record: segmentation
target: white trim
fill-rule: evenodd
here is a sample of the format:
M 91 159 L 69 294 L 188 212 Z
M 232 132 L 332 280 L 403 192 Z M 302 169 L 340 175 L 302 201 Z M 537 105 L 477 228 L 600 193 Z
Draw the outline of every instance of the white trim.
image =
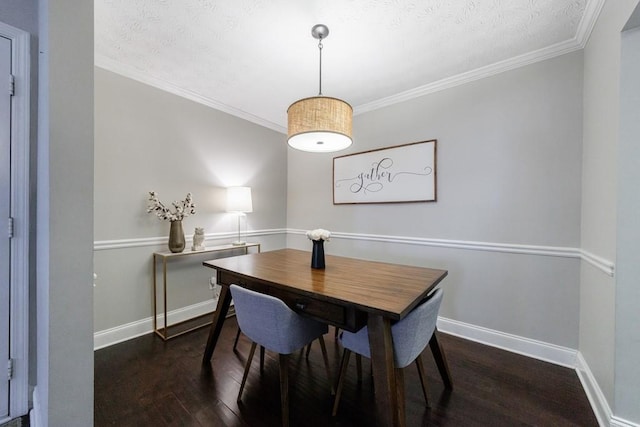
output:
M 501 349 L 558 365 L 574 369 L 576 365 L 576 360 L 577 350 L 572 349 L 540 341 L 514 335 L 454 320 L 445 318 L 438 316 L 437 327 L 442 332 Z
M 42 413 L 42 406 L 40 403 L 39 390 L 38 386 L 35 386 L 32 393 L 33 399 L 33 408 L 29 412 L 29 423 L 30 427 L 41 427 L 42 425 L 41 420 L 45 419 Z
M 581 383 L 600 426 L 621 427 L 640 427 L 640 424 L 635 423 L 613 415 L 609 404 L 581 352 L 578 351 L 576 371 Z
M 29 363 L 29 256 L 30 220 L 29 200 L 30 104 L 30 37 L 29 33 L 0 22 L 0 35 L 12 40 L 12 73 L 15 78 L 15 94 L 12 98 L 11 143 L 11 215 L 15 220 L 15 231 L 10 243 L 11 259 L 11 286 L 10 356 L 14 361 L 14 377 L 10 383 L 9 417 L 13 418 L 25 415 L 29 409 L 28 367 Z
M 144 319 L 132 322 L 112 328 L 94 333 L 94 351 L 106 347 L 138 337 L 153 332 L 153 317 L 149 317 Z M 170 325 L 180 322 L 215 311 L 217 303 L 217 299 L 211 299 L 171 311 L 167 313 L 167 320 Z M 158 326 L 164 322 L 164 314 L 159 314 L 157 318 Z
M 580 248 L 518 244 L 509 244 L 501 243 L 455 240 L 383 235 L 332 232 L 332 238 L 351 240 L 372 241 L 388 243 L 395 243 L 434 247 L 441 247 L 455 249 L 471 250 L 545 256 L 572 258 L 578 258 L 586 262 L 610 276 L 614 277 L 615 267 L 614 263 Z M 305 235 L 306 231 L 297 229 L 288 229 L 288 234 Z
M 612 411 L 603 393 L 584 358 L 580 352 L 578 351 L 576 371 L 578 376 L 596 417 L 600 426 L 608 426 L 612 416 Z
M 615 272 L 615 265 L 614 263 L 596 255 L 589 252 L 583 249 L 580 249 L 581 259 L 610 276 L 613 277 Z
M 153 318 L 151 317 L 128 323 L 94 333 L 94 351 L 103 348 L 141 336 L 153 332 Z
M 358 115 L 363 113 L 372 111 L 440 91 L 499 74 L 503 72 L 518 68 L 562 55 L 581 49 L 581 47 L 577 40 L 575 38 L 531 52 L 527 53 L 492 64 L 421 86 L 393 95 L 354 107 L 354 115 Z
M 640 424 L 615 416 L 612 416 L 611 419 L 610 426 L 613 427 L 640 427 Z
M 95 66 L 165 91 L 173 94 L 207 106 L 281 133 L 286 133 L 286 128 L 282 126 L 231 106 L 225 104 L 187 89 L 182 88 L 171 83 L 163 79 L 158 78 L 117 61 L 112 60 L 102 55 L 96 54 L 94 61 Z
M 119 249 L 128 248 L 166 245 L 169 237 L 151 237 L 149 238 L 138 238 L 111 240 L 94 241 L 94 251 Z M 272 235 L 284 234 L 288 231 L 285 229 L 265 229 L 261 230 L 247 231 L 246 236 L 251 237 L 267 236 Z M 205 235 L 205 242 L 213 240 L 233 239 L 237 238 L 237 232 L 223 232 L 219 233 L 209 233 Z M 186 236 L 188 242 L 193 237 Z
M 588 0 L 586 4 L 584 12 L 576 34 L 576 38 L 579 42 L 580 48 L 584 48 L 588 41 L 606 0 Z
M 438 327 L 442 332 L 523 355 L 563 366 L 572 368 L 576 368 L 576 350 L 489 329 L 441 317 L 438 317 Z M 143 335 L 153 332 L 153 317 L 143 319 L 94 333 L 94 350 L 99 349 Z M 211 299 L 185 307 L 170 311 L 168 315 L 168 322 L 172 324 L 214 311 L 217 303 L 217 299 Z M 163 315 L 159 314 L 158 319 L 158 324 L 163 323 Z
M 580 248 L 518 244 L 441 239 L 354 233 L 332 232 L 332 238 L 351 240 L 370 241 L 444 248 L 508 253 L 581 259 L 613 278 L 615 271 L 615 264 L 610 261 Z M 150 238 L 140 238 L 94 241 L 94 251 L 165 245 L 168 237 L 152 237 Z M 282 234 L 305 235 L 307 230 L 293 229 L 267 229 L 261 230 L 247 231 L 247 237 L 255 237 Z M 223 232 L 205 234 L 205 241 L 231 239 L 236 237 L 236 232 Z
M 458 249 L 525 254 L 574 258 L 580 257 L 579 249 L 567 247 L 560 247 L 542 246 L 518 244 L 506 244 L 502 243 L 438 239 L 401 236 L 394 236 L 367 234 L 341 233 L 342 232 L 332 233 L 332 238 L 338 238 L 354 240 L 375 241 L 379 242 L 409 244 L 422 246 L 439 247 Z M 291 230 L 290 232 L 294 234 L 304 234 L 307 232 L 300 230 Z

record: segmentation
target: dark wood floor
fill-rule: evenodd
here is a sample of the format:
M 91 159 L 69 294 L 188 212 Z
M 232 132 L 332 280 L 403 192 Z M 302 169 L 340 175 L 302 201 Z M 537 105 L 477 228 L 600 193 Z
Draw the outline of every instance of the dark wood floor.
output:
M 202 366 L 201 359 L 209 328 L 204 328 L 166 342 L 151 334 L 100 350 L 95 352 L 95 426 L 281 426 L 277 356 L 267 353 L 264 373 L 260 375 L 256 356 L 240 405 L 235 402 L 249 345 L 243 337 L 235 354 L 232 349 L 236 326 L 235 318 L 229 318 L 225 325 L 211 364 Z M 575 371 L 440 333 L 439 337 L 447 355 L 454 382 L 454 389 L 451 393 L 444 389 L 428 348 L 423 356 L 428 374 L 431 409 L 425 407 L 415 366 L 411 366 L 405 371 L 407 426 L 598 426 Z M 308 359 L 298 354 L 291 356 L 290 372 L 291 426 L 375 426 L 373 417 L 374 400 L 371 377 L 364 374 L 362 383 L 357 384 L 354 357 L 351 362 L 338 415 L 334 419 L 330 416 L 332 401 L 319 347 L 316 342 Z M 325 338 L 334 376 L 338 368 L 341 353 L 330 332 Z M 363 359 L 364 373 L 370 372 L 369 360 Z

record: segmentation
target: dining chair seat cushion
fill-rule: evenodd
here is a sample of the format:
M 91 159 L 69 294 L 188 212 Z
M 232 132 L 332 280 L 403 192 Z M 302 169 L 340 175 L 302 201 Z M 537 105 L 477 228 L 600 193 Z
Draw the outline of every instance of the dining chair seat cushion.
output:
M 404 368 L 413 362 L 422 352 L 428 344 L 435 329 L 439 309 L 443 294 L 442 289 L 438 289 L 416 307 L 403 319 L 391 326 L 394 351 L 395 364 L 396 368 Z M 369 343 L 368 329 L 366 326 L 354 333 L 343 331 L 340 340 L 344 347 L 367 358 L 371 358 Z
M 232 284 L 230 288 L 236 311 L 236 317 L 241 330 L 249 339 L 263 346 L 267 349 L 282 354 L 290 354 L 298 350 L 314 340 L 328 332 L 328 325 L 309 318 L 301 316 L 292 310 L 281 300 L 272 296 L 260 293 Z M 287 328 L 285 333 L 281 328 Z

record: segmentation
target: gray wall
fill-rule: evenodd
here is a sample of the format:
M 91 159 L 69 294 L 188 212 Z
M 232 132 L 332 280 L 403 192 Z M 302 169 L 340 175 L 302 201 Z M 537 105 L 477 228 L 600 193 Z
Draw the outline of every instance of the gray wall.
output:
M 620 138 L 618 152 L 618 169 L 617 190 L 618 196 L 617 249 L 616 312 L 615 385 L 615 414 L 640 425 L 640 366 L 637 361 L 640 350 L 640 316 L 637 311 L 640 304 L 640 288 L 637 281 L 640 276 L 640 250 L 637 245 L 640 240 L 640 193 L 637 188 L 640 181 L 640 147 L 637 140 L 640 134 L 640 79 L 640 5 L 632 17 L 636 22 L 622 34 L 621 83 Z
M 584 52 L 584 124 L 582 192 L 582 217 L 581 232 L 583 249 L 610 260 L 616 260 L 616 232 L 616 221 L 618 197 L 616 188 L 620 109 L 620 33 L 638 0 L 626 0 L 605 3 Z M 581 269 L 580 290 L 580 338 L 579 349 L 610 406 L 615 410 L 614 396 L 616 314 L 616 279 L 608 276 L 584 263 Z M 625 268 L 619 264 L 616 268 Z
M 37 38 L 38 30 L 38 0 L 3 0 L 0 4 L 0 21 L 28 32 Z M 37 70 L 33 70 L 37 73 Z
M 348 153 L 437 138 L 438 201 L 433 203 L 373 205 L 332 205 L 332 155 L 309 154 L 289 150 L 289 186 L 288 227 L 301 230 L 322 227 L 334 232 L 447 240 L 487 243 L 489 250 L 469 250 L 433 247 L 427 244 L 372 243 L 365 238 L 334 239 L 325 246 L 325 252 L 367 258 L 381 259 L 449 269 L 450 275 L 443 284 L 446 294 L 440 314 L 446 318 L 571 348 L 578 346 L 579 260 L 571 258 L 496 252 L 490 249 L 500 243 L 549 247 L 580 247 L 582 104 L 582 52 L 576 52 L 357 116 L 354 120 L 354 143 Z M 308 249 L 309 243 L 302 234 L 289 238 L 289 246 Z
M 208 246 L 230 242 L 237 228 L 236 216 L 225 212 L 225 187 L 243 185 L 251 186 L 254 212 L 247 215 L 247 229 L 255 234 L 249 240 L 262 242 L 264 250 L 280 248 L 285 245 L 286 209 L 286 144 L 284 135 L 191 101 L 100 68 L 95 69 L 95 222 L 94 237 L 98 247 L 106 241 L 112 242 L 111 249 L 100 249 L 95 252 L 95 271 L 97 275 L 94 305 L 95 332 L 148 318 L 152 313 L 152 276 L 151 261 L 153 251 L 167 251 L 164 240 L 168 236 L 169 224 L 146 212 L 148 192 L 154 190 L 165 204 L 184 198 L 188 192 L 192 192 L 198 213 L 183 220 L 185 233 L 189 240 L 196 226 L 205 228 Z M 171 264 L 169 282 L 177 285 L 169 296 L 170 310 L 212 299 L 208 284 L 212 272 L 200 266 L 202 261 L 212 255 Z M 267 230 L 281 230 L 273 236 Z
M 38 145 L 37 172 L 38 205 L 37 222 L 37 387 L 34 395 L 39 426 L 87 426 L 93 424 L 93 322 L 92 318 L 93 220 L 93 3 L 84 1 L 43 1 L 39 3 L 40 34 Z

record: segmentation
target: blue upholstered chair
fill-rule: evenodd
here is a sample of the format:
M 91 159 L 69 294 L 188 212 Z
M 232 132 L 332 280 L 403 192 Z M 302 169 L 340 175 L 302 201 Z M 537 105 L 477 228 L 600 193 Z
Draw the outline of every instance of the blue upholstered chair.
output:
M 323 337 L 328 331 L 327 325 L 306 317 L 298 315 L 279 299 L 232 284 L 230 288 L 235 307 L 238 324 L 244 335 L 253 342 L 247 360 L 237 400 L 240 402 L 257 343 L 268 350 L 279 353 L 279 364 L 282 419 L 284 427 L 289 425 L 288 365 L 288 355 L 303 348 L 315 340 L 319 340 L 330 385 L 332 383 L 329 368 L 327 352 Z
M 421 354 L 428 344 L 436 328 L 437 317 L 443 294 L 442 289 L 438 289 L 416 307 L 403 319 L 392 325 L 391 329 L 394 349 L 394 363 L 396 369 L 404 368 L 415 361 L 417 366 L 425 400 L 428 406 L 427 386 L 424 368 L 422 361 Z M 360 355 L 370 358 L 368 328 L 365 327 L 354 333 L 343 331 L 339 339 L 344 348 L 344 352 L 341 365 L 332 415 L 336 415 L 343 386 L 346 371 L 351 353 L 356 353 L 358 360 L 358 376 L 360 380 Z

